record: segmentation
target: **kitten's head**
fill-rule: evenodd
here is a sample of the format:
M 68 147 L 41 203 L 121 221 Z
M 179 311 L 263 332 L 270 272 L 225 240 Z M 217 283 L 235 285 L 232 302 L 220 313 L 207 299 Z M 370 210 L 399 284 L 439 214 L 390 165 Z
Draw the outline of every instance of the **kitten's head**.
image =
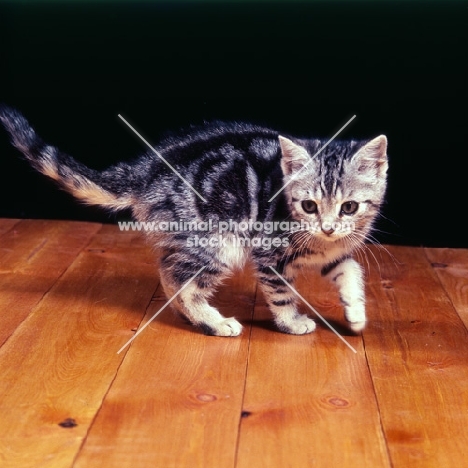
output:
M 347 242 L 351 245 L 364 241 L 377 215 L 385 193 L 388 164 L 386 151 L 387 147 L 387 138 L 383 134 L 368 142 L 356 141 L 334 141 L 321 151 L 326 142 L 319 140 L 292 140 L 279 136 L 282 155 L 281 165 L 284 176 L 285 192 L 293 219 L 309 226 L 308 234 L 318 241 L 325 242 Z

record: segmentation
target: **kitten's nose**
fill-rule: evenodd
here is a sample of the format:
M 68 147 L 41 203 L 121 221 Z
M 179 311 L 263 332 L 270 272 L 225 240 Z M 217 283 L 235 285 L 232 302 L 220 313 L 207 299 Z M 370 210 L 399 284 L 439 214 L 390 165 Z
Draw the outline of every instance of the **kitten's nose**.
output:
M 321 228 L 322 232 L 329 236 L 329 235 L 333 234 L 335 230 L 332 228 L 325 229 L 323 226 Z

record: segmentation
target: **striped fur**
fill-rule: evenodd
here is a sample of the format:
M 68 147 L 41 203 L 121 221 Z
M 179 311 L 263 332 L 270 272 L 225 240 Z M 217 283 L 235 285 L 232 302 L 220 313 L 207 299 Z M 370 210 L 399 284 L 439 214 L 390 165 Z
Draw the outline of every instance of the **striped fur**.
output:
M 0 107 L 0 120 L 11 135 L 13 144 L 37 170 L 55 181 L 82 202 L 115 211 L 130 208 L 136 221 L 166 223 L 182 221 L 192 223 L 195 229 L 170 231 L 157 229 L 147 235 L 162 248 L 161 277 L 167 295 L 172 296 L 205 265 L 205 268 L 174 302 L 180 312 L 206 333 L 222 336 L 237 336 L 243 328 L 235 318 L 225 318 L 208 303 L 220 283 L 250 257 L 257 267 L 259 283 L 279 329 L 287 333 L 304 334 L 315 330 L 315 321 L 298 312 L 296 296 L 272 270 L 277 271 L 292 287 L 298 272 L 312 266 L 337 285 L 345 311 L 345 316 L 354 330 L 361 330 L 366 320 L 361 267 L 350 256 L 362 247 L 378 214 L 385 192 L 387 167 L 386 138 L 381 136 L 369 141 L 334 141 L 316 156 L 327 140 L 283 137 L 277 131 L 248 124 L 215 122 L 201 127 L 194 127 L 164 140 L 155 148 L 202 197 L 204 201 L 152 151 L 129 163 L 120 163 L 101 172 L 89 168 L 54 147 L 44 143 L 21 114 L 7 107 Z M 307 228 L 284 230 L 277 225 L 282 221 L 306 223 Z M 220 237 L 219 223 L 232 221 L 234 227 Z M 261 222 L 262 229 L 246 230 L 239 227 L 242 223 Z M 267 230 L 265 225 L 276 222 L 276 228 Z M 206 230 L 203 225 L 213 223 L 214 229 Z M 272 200 L 283 184 L 288 185 Z

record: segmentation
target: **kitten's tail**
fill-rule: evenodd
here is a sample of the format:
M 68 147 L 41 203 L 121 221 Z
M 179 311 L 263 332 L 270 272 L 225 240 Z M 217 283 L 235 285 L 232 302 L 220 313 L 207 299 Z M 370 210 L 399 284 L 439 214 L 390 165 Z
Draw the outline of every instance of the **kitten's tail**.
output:
M 127 194 L 120 194 L 111 189 L 109 181 L 99 172 L 85 166 L 55 147 L 46 144 L 36 133 L 27 121 L 19 112 L 4 105 L 0 105 L 0 120 L 10 134 L 12 143 L 26 158 L 35 169 L 59 183 L 64 189 L 80 200 L 91 205 L 98 205 L 115 211 L 131 207 L 131 197 Z

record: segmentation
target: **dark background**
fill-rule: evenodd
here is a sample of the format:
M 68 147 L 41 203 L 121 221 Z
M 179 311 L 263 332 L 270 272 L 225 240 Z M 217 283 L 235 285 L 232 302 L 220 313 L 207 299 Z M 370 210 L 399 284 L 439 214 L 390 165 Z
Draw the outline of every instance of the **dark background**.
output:
M 117 161 L 135 157 L 147 147 L 116 117 L 119 112 L 151 142 L 156 142 L 166 131 L 212 119 L 250 121 L 268 125 L 297 136 L 331 137 L 353 114 L 358 115 L 341 137 L 372 138 L 384 132 L 389 140 L 390 173 L 387 200 L 376 236 L 381 242 L 414 245 L 468 247 L 465 225 L 467 183 L 466 179 L 467 37 L 467 11 L 466 2 L 338 2 L 183 2 L 64 4 L 48 3 L 0 3 L 0 101 L 20 109 L 46 141 L 55 145 L 94 168 L 103 168 Z M 71 219 L 113 222 L 118 218 L 99 209 L 81 206 L 28 166 L 8 143 L 6 133 L 0 128 L 0 217 Z

